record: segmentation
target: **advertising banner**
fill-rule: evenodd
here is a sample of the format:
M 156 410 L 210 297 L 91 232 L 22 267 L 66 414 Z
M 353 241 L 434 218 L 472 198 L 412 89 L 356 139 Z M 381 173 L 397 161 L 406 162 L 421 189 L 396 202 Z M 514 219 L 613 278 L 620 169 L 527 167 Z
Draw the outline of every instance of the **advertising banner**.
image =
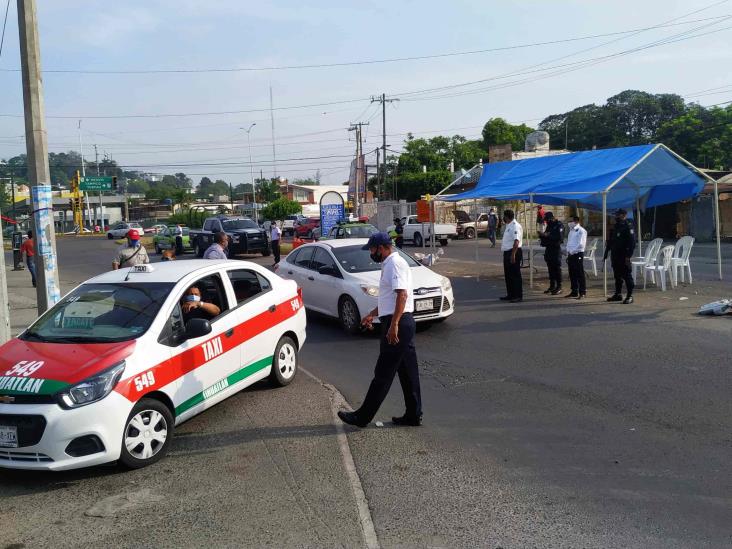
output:
M 52 190 L 50 185 L 38 185 L 31 188 L 32 207 L 35 226 L 35 232 L 33 236 L 36 240 L 38 252 L 44 259 L 45 274 L 47 302 L 49 308 L 60 300 L 60 291 L 55 274 L 57 268 L 56 259 L 51 242 L 53 228 L 53 205 Z
M 320 201 L 320 218 L 321 236 L 324 237 L 328 235 L 332 227 L 336 226 L 339 221 L 345 220 L 345 209 L 343 197 L 338 192 L 330 191 L 323 194 Z

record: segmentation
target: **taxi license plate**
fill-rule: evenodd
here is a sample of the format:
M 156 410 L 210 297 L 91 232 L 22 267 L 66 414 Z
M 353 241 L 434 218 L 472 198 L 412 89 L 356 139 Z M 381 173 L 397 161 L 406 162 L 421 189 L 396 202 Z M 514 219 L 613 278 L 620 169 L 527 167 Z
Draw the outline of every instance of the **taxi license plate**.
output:
M 17 430 L 17 426 L 4 426 L 0 425 L 0 447 L 18 448 Z
M 419 312 L 426 311 L 430 310 L 434 308 L 434 300 L 430 298 L 430 299 L 415 300 L 415 312 Z

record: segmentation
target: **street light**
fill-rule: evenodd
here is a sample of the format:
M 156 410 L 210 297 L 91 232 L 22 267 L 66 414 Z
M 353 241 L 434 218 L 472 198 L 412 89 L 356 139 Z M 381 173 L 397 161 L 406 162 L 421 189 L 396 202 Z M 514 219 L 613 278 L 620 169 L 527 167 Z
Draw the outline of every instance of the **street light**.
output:
M 253 170 L 252 161 L 251 146 L 250 133 L 254 126 L 256 126 L 256 122 L 253 122 L 248 129 L 241 127 L 240 129 L 246 131 L 248 140 L 249 157 L 250 171 L 250 176 L 253 193 L 253 205 L 255 220 L 258 224 L 258 217 L 256 197 L 256 190 L 255 183 L 253 177 Z

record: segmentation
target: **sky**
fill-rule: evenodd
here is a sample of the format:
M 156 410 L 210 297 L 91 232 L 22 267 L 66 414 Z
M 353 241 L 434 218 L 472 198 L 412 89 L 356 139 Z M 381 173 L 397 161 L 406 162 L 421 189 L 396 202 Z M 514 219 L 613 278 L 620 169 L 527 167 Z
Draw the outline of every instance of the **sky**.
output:
M 93 160 L 95 143 L 101 159 L 105 153 L 126 168 L 155 173 L 187 172 L 196 183 L 204 176 L 238 183 L 249 182 L 252 173 L 291 179 L 313 177 L 319 169 L 323 184 L 339 184 L 348 178 L 348 168 L 355 151 L 355 134 L 347 130 L 352 123 L 366 122 L 364 151 L 372 151 L 381 144 L 381 106 L 370 99 L 383 93 L 395 100 L 385 108 L 388 148 L 399 152 L 408 131 L 419 137 L 457 134 L 476 139 L 484 123 L 495 116 L 534 127 L 546 116 L 604 100 L 625 89 L 680 94 L 705 106 L 732 100 L 732 1 L 614 0 L 525 0 L 517 2 L 479 0 L 368 0 L 352 1 L 130 0 L 107 2 L 88 0 L 37 0 L 49 151 L 79 150 L 80 133 L 85 157 Z M 16 1 L 11 0 L 0 62 L 0 160 L 25 152 Z M 275 163 L 270 116 L 270 85 L 273 96 Z M 374 61 L 443 55 L 431 58 L 380 62 Z M 0 19 L 7 2 L 0 0 Z

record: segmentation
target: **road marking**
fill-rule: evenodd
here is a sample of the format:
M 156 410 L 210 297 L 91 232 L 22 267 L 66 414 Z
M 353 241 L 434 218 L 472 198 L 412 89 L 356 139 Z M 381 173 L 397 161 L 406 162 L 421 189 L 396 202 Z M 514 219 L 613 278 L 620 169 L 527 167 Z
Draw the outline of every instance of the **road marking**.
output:
M 353 458 L 343 424 L 336 414 L 338 410 L 346 407 L 346 401 L 342 394 L 332 385 L 326 383 L 304 368 L 300 367 L 301 371 L 331 392 L 331 409 L 337 433 L 337 439 L 343 463 L 356 504 L 365 545 L 369 549 L 379 549 L 379 544 L 369 507 Z

